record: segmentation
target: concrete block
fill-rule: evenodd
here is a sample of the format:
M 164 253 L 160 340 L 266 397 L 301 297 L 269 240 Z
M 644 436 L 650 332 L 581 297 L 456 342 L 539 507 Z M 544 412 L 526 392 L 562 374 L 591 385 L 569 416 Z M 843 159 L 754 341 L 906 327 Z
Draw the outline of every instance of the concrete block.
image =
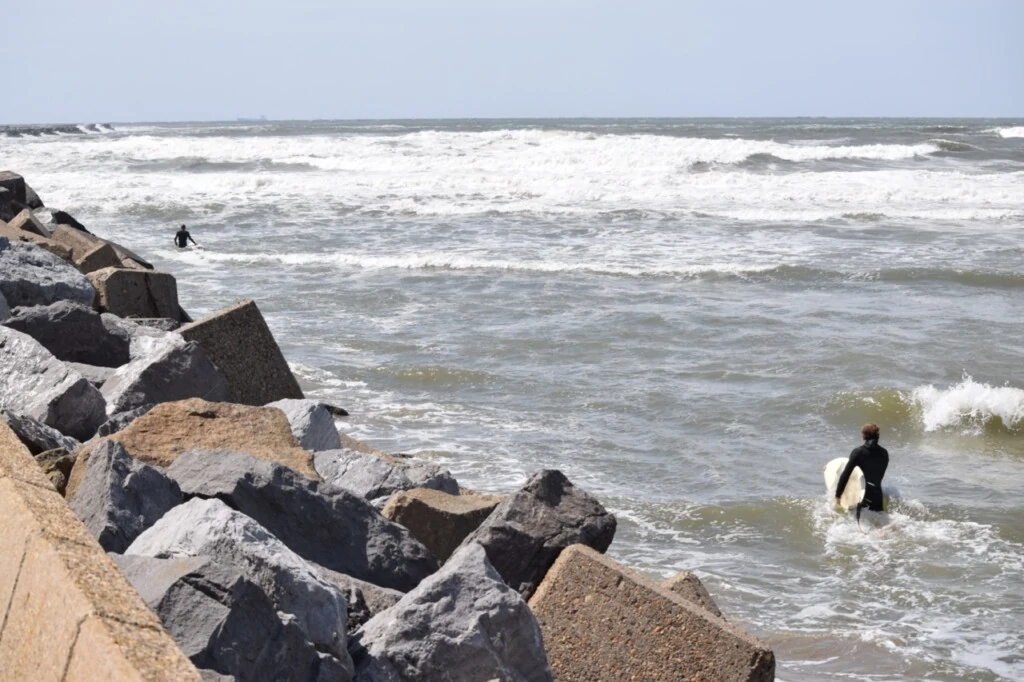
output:
M 139 317 L 148 318 L 159 317 L 180 319 L 181 310 L 179 305 L 175 278 L 172 274 L 148 270 L 138 270 L 109 267 L 88 273 L 87 277 L 96 289 L 98 306 L 101 312 L 109 312 L 124 318 Z
M 67 225 L 58 224 L 53 230 L 51 236 L 52 240 L 70 250 L 72 262 L 82 258 L 92 250 L 104 243 L 102 239 L 91 234 Z
M 529 602 L 539 622 L 555 677 L 561 682 L 649 680 L 690 680 L 710 682 L 768 682 L 774 679 L 775 657 L 765 644 L 686 599 L 626 569 L 606 557 L 580 544 L 565 548 Z
M 682 596 L 689 601 L 703 608 L 718 617 L 723 617 L 719 608 L 698 577 L 691 572 L 686 571 L 678 574 L 663 583 L 662 586 Z
M 414 537 L 430 550 L 441 564 L 447 560 L 462 541 L 480 525 L 501 501 L 502 497 L 483 495 L 452 495 L 441 491 L 425 488 L 417 488 L 393 494 L 381 512 L 384 517 L 407 528 Z
M 43 248 L 64 260 L 71 262 L 72 258 L 72 253 L 70 249 L 54 240 L 42 237 L 34 233 L 13 229 L 6 223 L 0 220 L 0 237 L 6 238 L 12 242 L 21 242 L 32 243 Z
M 115 250 L 109 243 L 101 243 L 86 253 L 74 263 L 81 273 L 87 274 L 108 267 L 121 267 L 122 263 Z
M 261 405 L 287 398 L 300 399 L 304 396 L 280 349 L 255 302 L 248 300 L 221 310 L 176 330 L 187 340 L 197 342 L 225 375 L 231 388 L 234 402 L 250 405 Z M 162 315 L 177 319 L 176 315 Z
M 50 231 L 39 221 L 29 209 L 24 209 L 8 223 L 8 228 L 30 232 L 48 239 L 51 235 Z

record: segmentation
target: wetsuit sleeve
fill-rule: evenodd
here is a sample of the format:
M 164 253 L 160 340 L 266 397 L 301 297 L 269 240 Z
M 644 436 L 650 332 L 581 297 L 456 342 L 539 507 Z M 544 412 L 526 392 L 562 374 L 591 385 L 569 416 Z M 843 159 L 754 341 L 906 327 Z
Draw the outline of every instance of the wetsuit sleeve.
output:
M 192 238 L 190 234 L 189 233 L 188 238 L 192 243 L 197 245 L 197 243 Z
M 849 457 L 847 464 L 839 478 L 837 484 L 835 496 L 838 499 L 843 493 L 854 468 L 859 465 L 859 448 L 852 451 Z

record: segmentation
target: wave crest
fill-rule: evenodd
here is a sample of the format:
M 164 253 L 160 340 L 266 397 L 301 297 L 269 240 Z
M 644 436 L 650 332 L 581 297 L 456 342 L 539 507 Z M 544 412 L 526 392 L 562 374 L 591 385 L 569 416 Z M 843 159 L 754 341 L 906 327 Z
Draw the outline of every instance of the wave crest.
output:
M 962 381 L 954 386 L 944 389 L 929 385 L 915 388 L 909 398 L 919 410 L 924 431 L 955 430 L 970 434 L 980 434 L 988 432 L 1005 432 L 1016 434 L 1024 432 L 1024 390 L 1008 386 L 994 386 L 984 383 L 975 382 L 972 377 L 965 375 Z

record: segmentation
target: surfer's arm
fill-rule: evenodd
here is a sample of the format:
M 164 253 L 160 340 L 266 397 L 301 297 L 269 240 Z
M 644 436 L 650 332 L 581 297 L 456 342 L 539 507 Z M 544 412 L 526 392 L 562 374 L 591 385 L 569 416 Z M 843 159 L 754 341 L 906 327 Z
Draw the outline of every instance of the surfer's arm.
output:
M 188 238 L 194 245 L 199 245 L 194 241 L 196 240 L 192 239 L 191 235 L 189 235 Z
M 837 482 L 835 497 L 839 499 L 844 491 L 853 470 L 859 464 L 857 463 L 858 455 L 856 448 L 851 454 L 845 467 Z

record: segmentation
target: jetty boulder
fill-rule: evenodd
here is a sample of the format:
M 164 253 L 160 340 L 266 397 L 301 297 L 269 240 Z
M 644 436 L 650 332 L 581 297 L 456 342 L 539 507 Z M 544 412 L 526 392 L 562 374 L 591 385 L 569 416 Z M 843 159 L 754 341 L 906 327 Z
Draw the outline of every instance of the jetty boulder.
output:
M 230 508 L 220 501 L 209 499 L 193 499 L 170 511 L 144 532 L 128 548 L 124 554 L 162 558 L 207 556 L 220 565 L 231 565 L 241 570 L 246 578 L 259 585 L 273 601 L 276 608 L 295 617 L 297 623 L 313 644 L 337 656 L 346 657 L 346 601 L 339 590 L 319 577 L 315 569 L 252 518 Z
M 133 360 L 115 371 L 101 388 L 110 415 L 135 409 L 148 404 L 157 404 L 199 397 L 212 401 L 228 401 L 230 393 L 225 377 L 197 344 L 185 341 L 175 334 L 170 333 L 160 337 L 139 337 L 133 340 Z
M 404 593 L 394 589 L 386 588 L 313 564 L 315 568 L 323 579 L 337 587 L 344 595 L 348 604 L 348 620 L 347 624 L 348 632 L 352 633 L 376 614 L 381 612 L 394 605 L 403 597 Z
M 10 192 L 10 199 L 23 204 L 27 204 L 27 186 L 24 178 L 20 175 L 11 171 L 0 171 L 0 187 Z
M 60 300 L 67 300 L 91 306 L 96 293 L 89 280 L 71 265 L 52 253 L 32 243 L 10 241 L 5 237 L 0 237 L 0 290 L 10 307 L 48 305 Z
M 491 563 L 509 585 L 528 598 L 564 548 L 574 544 L 584 544 L 603 553 L 613 541 L 617 520 L 595 498 L 573 485 L 559 470 L 542 470 L 532 476 L 522 488 L 499 504 L 478 529 L 466 538 L 462 544 L 479 543 L 484 547 Z
M 129 341 L 123 334 L 111 332 L 103 322 L 99 313 L 90 307 L 73 301 L 63 300 L 48 305 L 17 307 L 4 325 L 29 335 L 62 361 L 109 367 L 117 367 L 129 361 Z
M 167 467 L 184 452 L 197 448 L 243 452 L 254 457 L 275 462 L 310 477 L 319 478 L 312 466 L 312 455 L 299 447 L 281 410 L 224 403 L 214 403 L 199 399 L 190 399 L 158 405 L 117 432 L 79 448 L 77 461 L 68 485 L 69 497 L 73 495 L 92 449 L 103 440 L 113 440 L 122 444 L 130 455 L 150 465 Z
M 5 409 L 0 411 L 0 420 L 4 420 L 18 438 L 28 449 L 30 453 L 34 456 L 46 451 L 62 448 L 68 451 L 74 450 L 79 444 L 76 439 L 66 436 L 57 430 L 33 418 Z
M 6 238 L 13 243 L 26 243 L 35 245 L 53 254 L 66 261 L 71 261 L 71 251 L 54 240 L 40 236 L 34 233 L 10 228 L 4 221 L 0 220 L 0 237 Z
M 389 682 L 393 680 L 501 680 L 505 682 L 536 682 L 553 680 L 539 626 L 524 600 L 505 584 L 489 562 L 482 547 L 471 544 L 460 549 L 443 568 L 406 595 L 394 606 L 371 619 L 355 634 L 350 648 L 356 667 L 356 679 L 362 682 Z M 605 679 L 600 674 L 591 680 Z
M 86 274 L 109 267 L 122 267 L 123 265 L 114 248 L 109 243 L 103 243 L 96 246 L 79 258 L 74 261 L 76 266 L 80 272 Z
M 300 399 L 304 396 L 280 349 L 255 302 L 248 300 L 233 306 L 220 310 L 192 323 L 183 326 L 177 330 L 186 340 L 197 342 L 212 360 L 224 373 L 231 388 L 233 402 L 251 405 L 262 405 L 282 399 Z
M 434 463 L 381 453 L 373 454 L 351 448 L 341 448 L 315 453 L 314 465 L 324 481 L 345 489 L 368 500 L 379 501 L 382 506 L 391 495 L 398 491 L 416 488 L 431 488 L 457 495 L 459 491 L 458 483 L 451 474 Z
M 105 419 L 105 402 L 100 392 L 79 374 L 57 359 L 39 343 L 27 335 L 0 325 L 0 376 L 4 377 L 0 385 L 0 408 L 30 417 L 80 441 L 90 438 Z
M 677 574 L 663 583 L 663 587 L 678 594 L 694 604 L 708 611 L 716 617 L 723 617 L 719 608 L 698 577 L 693 572 L 685 571 Z
M 90 272 L 87 276 L 97 292 L 97 301 L 99 309 L 103 312 L 109 312 L 121 317 L 140 317 L 144 318 L 163 317 L 181 319 L 181 309 L 178 302 L 176 280 L 172 274 L 154 271 L 109 267 Z
M 563 551 L 531 599 L 530 606 L 540 624 L 555 675 L 560 682 L 655 680 L 713 680 L 725 682 L 769 682 L 774 679 L 775 660 L 773 652 L 763 643 L 687 599 L 624 568 L 586 546 L 576 545 Z
M 329 450 L 341 448 L 341 440 L 330 411 L 322 402 L 305 399 L 284 399 L 268 403 L 266 407 L 275 407 L 285 412 L 293 433 L 302 448 L 312 451 Z
M 258 522 L 297 554 L 326 568 L 385 587 L 407 591 L 438 568 L 435 558 L 402 527 L 386 520 L 367 502 L 343 490 L 324 485 L 277 464 L 237 452 L 196 449 L 181 454 L 166 471 L 178 484 L 185 495 L 219 499 Z
M 32 211 L 26 208 L 16 215 L 13 219 L 8 222 L 8 226 L 12 229 L 30 232 L 45 238 L 51 238 L 51 232 L 35 216 Z
M 6 299 L 0 291 L 0 323 L 2 323 L 10 317 L 11 313 L 10 307 L 7 303 Z
M 478 528 L 500 502 L 502 498 L 497 496 L 470 494 L 453 495 L 439 490 L 424 488 L 396 492 L 391 496 L 381 512 L 384 517 L 407 528 L 415 538 L 427 547 L 441 563 L 446 561 L 467 536 Z
M 203 680 L 316 680 L 320 682 L 348 682 L 351 678 L 351 663 L 347 655 L 340 659 L 319 653 L 292 618 L 279 616 L 272 600 L 260 586 L 246 578 L 241 570 L 231 564 L 221 564 L 206 556 L 159 559 L 135 555 L 115 556 L 113 556 L 128 580 L 159 618 L 163 626 L 203 675 Z

